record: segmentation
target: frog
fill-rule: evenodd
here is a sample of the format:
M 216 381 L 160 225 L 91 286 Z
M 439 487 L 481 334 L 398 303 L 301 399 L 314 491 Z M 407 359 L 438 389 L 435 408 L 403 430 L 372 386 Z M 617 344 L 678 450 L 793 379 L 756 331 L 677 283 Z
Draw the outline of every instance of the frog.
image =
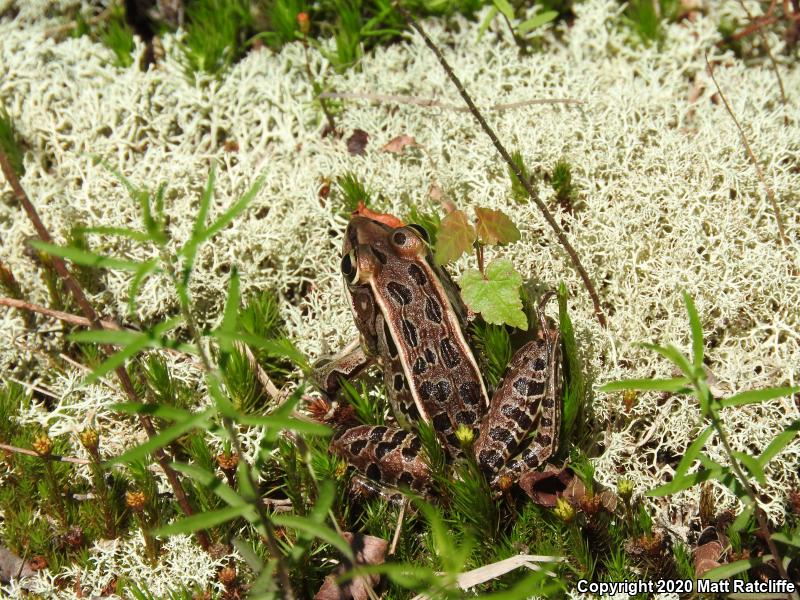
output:
M 561 414 L 561 344 L 559 331 L 540 314 L 541 325 L 536 336 L 516 350 L 493 394 L 489 394 L 468 334 L 468 311 L 461 298 L 459 289 L 445 268 L 434 262 L 429 236 L 422 225 L 387 222 L 354 213 L 345 230 L 340 265 L 346 293 L 359 337 L 332 359 L 318 364 L 315 377 L 322 392 L 331 398 L 337 394 L 341 379 L 353 380 L 375 364 L 381 369 L 388 399 L 396 423 L 384 425 L 353 425 L 335 430 L 330 449 L 358 471 L 360 481 L 372 490 L 405 490 L 426 494 L 431 490 L 432 475 L 418 433 L 422 422 L 431 426 L 449 462 L 472 452 L 478 468 L 492 489 L 505 492 L 524 474 L 546 463 L 558 448 Z

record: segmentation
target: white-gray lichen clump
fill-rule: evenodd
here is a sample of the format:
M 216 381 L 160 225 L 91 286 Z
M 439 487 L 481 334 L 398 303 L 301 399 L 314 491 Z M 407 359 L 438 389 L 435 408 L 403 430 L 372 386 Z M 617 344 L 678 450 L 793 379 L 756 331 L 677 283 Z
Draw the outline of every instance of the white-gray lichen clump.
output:
M 173 36 L 164 37 L 165 58 L 149 71 L 115 68 L 111 51 L 85 37 L 55 41 L 44 33 L 60 23 L 46 17 L 45 2 L 31 3 L 13 20 L 0 22 L 0 99 L 29 146 L 22 183 L 59 242 L 73 224 L 137 227 L 141 216 L 122 185 L 95 157 L 99 157 L 140 186 L 168 183 L 167 202 L 174 239 L 186 239 L 212 162 L 219 164 L 213 213 L 220 214 L 262 174 L 267 182 L 249 210 L 201 251 L 194 289 L 212 321 L 220 316 L 231 265 L 238 266 L 244 294 L 267 288 L 293 295 L 280 305 L 292 340 L 311 357 L 349 342 L 356 333 L 341 287 L 339 247 L 346 220 L 318 192 L 323 181 L 353 171 L 384 200 L 385 211 L 404 215 L 411 205 L 431 208 L 430 188 L 437 185 L 459 207 L 486 206 L 511 213 L 524 236 L 506 251 L 523 276 L 553 286 L 564 280 L 571 294 L 570 308 L 588 374 L 595 385 L 622 378 L 672 376 L 664 359 L 636 345 L 640 341 L 671 342 L 686 350 L 691 342 L 681 289 L 694 296 L 704 329 L 714 342 L 706 351 L 718 387 L 726 393 L 759 387 L 797 384 L 800 353 L 800 214 L 798 171 L 800 167 L 800 71 L 796 62 L 779 65 L 790 102 L 784 110 L 770 64 L 747 64 L 715 48 L 720 10 L 741 16 L 735 3 L 709 3 L 707 15 L 667 26 L 661 48 L 631 44 L 631 33 L 619 21 L 620 4 L 611 0 L 588 0 L 575 6 L 576 21 L 543 34 L 545 51 L 522 57 L 500 21 L 478 41 L 478 24 L 462 20 L 446 31 L 435 19 L 425 23 L 480 106 L 534 99 L 578 99 L 584 104 L 539 104 L 487 114 L 506 146 L 520 150 L 529 168 L 549 171 L 561 157 L 569 161 L 581 206 L 575 213 L 558 215 L 608 307 L 608 330 L 600 329 L 580 280 L 534 204 L 514 205 L 504 164 L 468 112 L 348 100 L 336 123 L 348 134 L 358 127 L 371 135 L 364 157 L 348 154 L 344 140 L 320 136 L 324 123 L 306 75 L 303 47 L 291 43 L 279 53 L 254 50 L 222 77 L 185 78 Z M 699 412 L 694 399 L 644 394 L 626 418 L 619 394 L 593 394 L 595 419 L 606 424 L 602 454 L 594 460 L 598 480 L 612 486 L 623 472 L 639 494 L 664 482 L 671 469 L 656 458 L 659 451 L 679 455 L 694 438 Z M 459 105 L 457 93 L 421 39 L 411 36 L 408 42 L 374 50 L 356 68 L 337 75 L 318 52 L 310 51 L 311 70 L 337 91 L 411 95 Z M 214 584 L 214 564 L 188 537 L 171 538 L 156 570 L 138 559 L 143 542 L 137 537 L 93 548 L 97 568 L 80 572 L 82 589 L 98 593 L 115 574 L 145 581 L 156 596 L 180 583 Z M 78 370 L 46 386 L 56 410 L 33 409 L 22 418 L 47 425 L 52 435 L 83 429 L 90 418 L 103 423 L 106 452 L 116 453 L 144 438 L 130 423 L 117 422 L 109 404 L 125 400 L 114 385 L 79 386 L 85 372 Z M 48 304 L 47 291 L 24 249 L 32 229 L 4 181 L 0 186 L 0 254 L 36 303 Z M 799 416 L 796 401 L 785 398 L 724 413 L 734 448 L 760 452 L 773 435 Z M 0 310 L 0 376 L 36 382 L 50 368 L 17 311 Z M 733 123 L 720 102 L 705 67 L 704 54 L 719 60 L 715 75 L 741 121 L 781 208 L 791 247 L 781 248 L 775 216 Z M 764 498 L 769 516 L 780 518 L 786 486 L 796 475 L 800 446 L 796 440 L 771 464 Z M 653 504 L 657 521 L 681 536 L 687 518 L 697 512 L 698 487 Z M 150 323 L 177 307 L 166 282 L 154 277 L 141 291 L 137 317 Z M 107 290 L 91 298 L 103 314 L 125 315 L 130 273 L 108 272 Z M 150 258 L 117 238 L 95 236 L 95 251 L 137 259 Z M 426 151 L 397 154 L 379 151 L 390 139 L 410 134 Z M 33 591 L 69 599 L 73 592 L 56 588 L 53 574 L 40 576 Z M 197 382 L 200 376 L 187 362 L 170 361 L 176 377 Z M 711 446 L 708 455 L 725 463 L 721 448 Z M 717 485 L 722 506 L 736 501 Z M 552 201 L 552 189 L 540 182 L 540 195 Z M 235 140 L 239 150 L 226 149 L 223 140 Z

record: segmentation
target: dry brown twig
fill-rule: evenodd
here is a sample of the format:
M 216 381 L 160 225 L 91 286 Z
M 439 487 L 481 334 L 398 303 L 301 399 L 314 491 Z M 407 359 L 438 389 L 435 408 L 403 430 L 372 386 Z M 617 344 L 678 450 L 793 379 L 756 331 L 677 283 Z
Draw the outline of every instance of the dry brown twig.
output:
M 44 456 L 33 450 L 0 443 L 0 450 L 37 457 L 46 460 L 83 465 L 91 464 L 92 460 L 75 457 L 51 455 Z
M 520 183 L 524 188 L 554 232 L 559 242 L 569 256 L 573 266 L 577 271 L 593 303 L 595 315 L 603 329 L 607 327 L 607 322 L 596 290 L 577 253 L 552 215 L 508 152 L 476 106 L 460 80 L 456 75 L 438 47 L 431 39 L 414 17 L 403 8 L 401 4 L 395 1 L 394 6 L 405 20 L 423 39 L 426 45 L 430 48 L 467 105 L 470 112 L 480 125 L 485 134 L 489 137 L 496 149 Z
M 705 60 L 708 71 L 719 95 L 728 113 L 734 122 L 743 142 L 748 155 L 756 170 L 758 177 L 765 189 L 773 209 L 777 224 L 779 234 L 779 238 L 784 247 L 789 247 L 789 242 L 784 229 L 781 212 L 776 200 L 772 189 L 767 182 L 761 167 L 737 118 L 734 113 L 715 76 L 713 67 L 709 61 L 707 55 L 704 55 Z
M 440 108 L 457 112 L 471 112 L 468 107 L 441 102 L 431 98 L 422 98 L 406 95 L 390 95 L 366 93 L 326 92 L 319 95 L 320 98 L 362 100 L 415 105 L 422 107 Z M 582 100 L 566 98 L 562 99 L 533 99 L 511 103 L 499 104 L 484 108 L 484 110 L 499 111 L 524 107 L 534 105 L 562 104 L 569 105 L 581 105 L 586 103 Z

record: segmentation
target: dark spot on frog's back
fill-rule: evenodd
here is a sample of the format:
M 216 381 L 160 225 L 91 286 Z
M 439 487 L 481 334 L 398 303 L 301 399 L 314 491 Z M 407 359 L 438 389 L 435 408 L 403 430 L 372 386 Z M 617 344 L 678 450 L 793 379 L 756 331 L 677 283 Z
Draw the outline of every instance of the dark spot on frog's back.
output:
M 355 455 L 359 455 L 366 446 L 368 441 L 364 439 L 352 442 L 349 446 L 349 450 L 351 454 Z
M 490 438 L 495 441 L 506 443 L 510 441 L 512 437 L 512 433 L 508 429 L 501 427 L 493 427 L 489 433 Z
M 426 361 L 430 364 L 432 365 L 436 364 L 436 354 L 432 349 L 428 348 L 426 348 L 424 352 Z
M 393 382 L 393 387 L 395 391 L 401 391 L 404 387 L 404 379 L 403 375 L 398 373 L 394 375 Z
M 440 349 L 443 363 L 449 368 L 453 368 L 459 364 L 461 359 L 449 338 L 445 338 L 440 341 Z
M 446 412 L 441 412 L 433 417 L 432 422 L 433 427 L 437 431 L 445 431 L 451 429 L 451 424 L 449 416 Z
M 397 446 L 391 442 L 380 442 L 375 448 L 375 457 L 380 461 L 385 455 Z
M 420 375 L 425 373 L 428 367 L 426 362 L 423 357 L 419 356 L 416 359 L 413 365 L 412 370 L 415 375 Z
M 521 395 L 530 397 L 531 396 L 539 396 L 544 392 L 545 384 L 543 381 L 539 381 L 531 380 L 520 376 L 514 383 L 513 386 Z
M 417 346 L 418 342 L 417 332 L 416 328 L 412 322 L 407 319 L 402 319 L 402 328 L 404 337 L 407 343 L 413 347 Z
M 456 421 L 458 424 L 471 425 L 475 423 L 477 416 L 474 411 L 459 411 L 456 415 Z
M 422 286 L 426 284 L 428 280 L 423 270 L 416 264 L 413 263 L 408 266 L 408 271 L 411 276 L 418 285 Z
M 404 471 L 398 479 L 398 484 L 405 486 L 411 487 L 414 480 L 414 478 L 412 474 Z
M 420 386 L 419 390 L 421 398 L 424 400 L 428 400 L 434 392 L 435 388 L 433 384 L 429 381 L 424 381 Z
M 390 357 L 395 359 L 398 355 L 398 350 L 389 330 L 388 325 L 384 320 L 384 335 L 386 342 L 387 349 Z
M 375 426 L 371 431 L 369 436 L 371 441 L 376 442 L 380 441 L 387 430 L 387 426 Z
M 437 323 L 442 323 L 442 309 L 438 301 L 432 297 L 428 296 L 425 301 L 425 314 L 428 320 Z
M 413 295 L 411 290 L 407 287 L 399 283 L 392 281 L 387 284 L 387 289 L 390 295 L 395 302 L 400 305 L 408 305 L 413 299 Z
M 467 405 L 475 405 L 479 403 L 480 397 L 479 385 L 474 382 L 465 382 L 460 384 L 458 392 L 463 403 Z
M 534 363 L 534 370 L 539 371 L 544 371 L 546 367 L 546 363 L 543 358 L 539 357 L 537 357 Z
M 365 474 L 371 479 L 377 481 L 381 481 L 381 471 L 379 467 L 375 463 L 371 463 L 366 469 Z

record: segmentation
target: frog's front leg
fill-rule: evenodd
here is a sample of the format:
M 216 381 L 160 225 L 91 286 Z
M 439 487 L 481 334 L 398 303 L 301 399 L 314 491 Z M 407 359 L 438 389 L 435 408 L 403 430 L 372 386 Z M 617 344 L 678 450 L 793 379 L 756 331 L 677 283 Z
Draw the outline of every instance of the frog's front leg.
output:
M 373 359 L 365 353 L 361 339 L 356 339 L 335 356 L 321 359 L 314 366 L 313 379 L 320 390 L 330 398 L 335 397 L 341 385 L 340 379 L 351 380 L 356 378 L 374 363 Z
M 481 424 L 479 437 L 475 445 L 475 454 L 479 467 L 493 486 L 502 478 L 509 482 L 516 481 L 523 471 L 535 468 L 544 462 L 556 451 L 560 432 L 561 402 L 561 356 L 559 332 L 557 328 L 547 328 L 540 332 L 539 338 L 523 346 L 510 361 L 506 375 L 494 395 L 488 412 Z
M 420 439 L 414 434 L 396 427 L 361 425 L 346 430 L 334 437 L 330 447 L 336 454 L 342 457 L 361 474 L 385 488 L 407 488 L 425 494 L 428 490 L 431 479 L 429 468 L 422 457 Z

